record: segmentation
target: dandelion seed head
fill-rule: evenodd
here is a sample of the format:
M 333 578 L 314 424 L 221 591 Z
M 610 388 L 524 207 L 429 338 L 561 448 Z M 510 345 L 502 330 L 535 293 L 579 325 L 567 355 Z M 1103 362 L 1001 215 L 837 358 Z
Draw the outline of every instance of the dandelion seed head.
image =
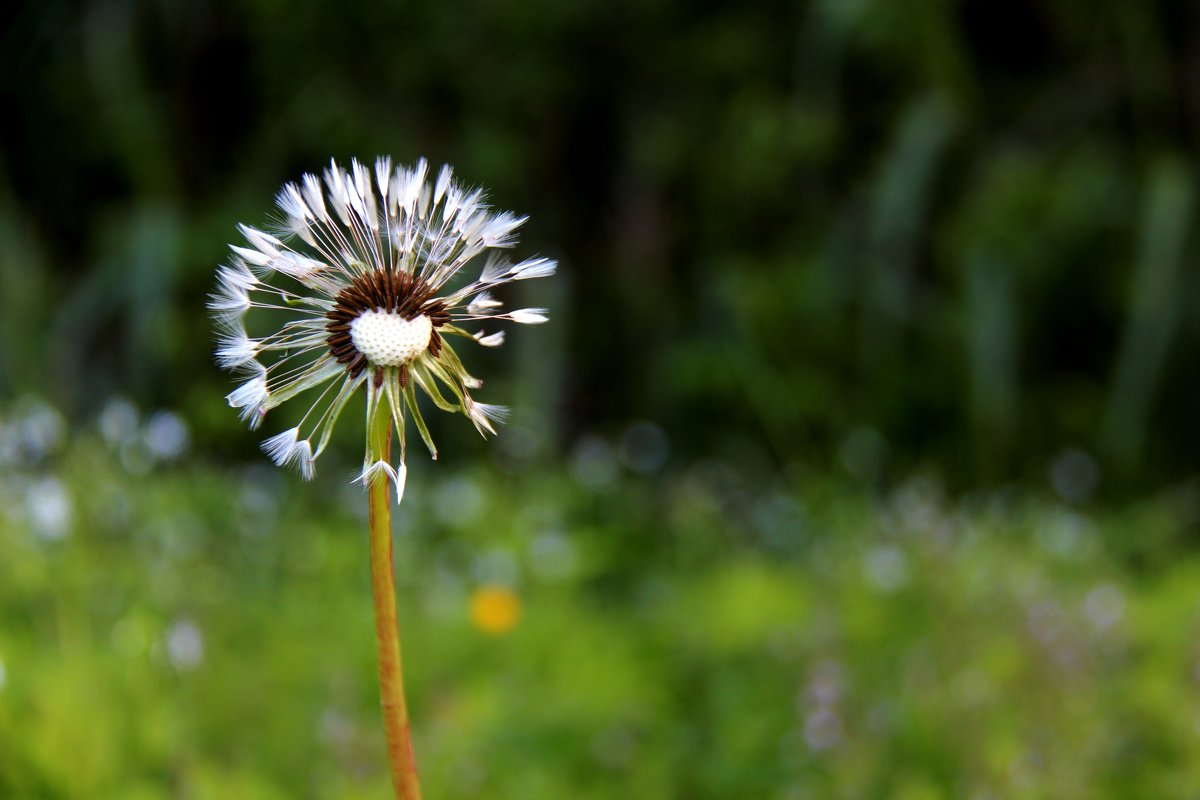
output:
M 397 483 L 404 473 L 405 433 L 409 416 L 431 454 L 437 455 L 420 407 L 426 404 L 465 415 L 483 435 L 492 434 L 505 415 L 502 407 L 474 401 L 470 393 L 483 385 L 466 370 L 454 347 L 461 340 L 492 348 L 504 343 L 504 331 L 467 331 L 470 323 L 483 321 L 537 324 L 548 321 L 545 309 L 506 310 L 490 291 L 509 282 L 551 276 L 557 267 L 552 259 L 535 257 L 516 263 L 499 252 L 516 246 L 516 233 L 527 217 L 490 208 L 481 189 L 462 186 L 447 165 L 433 177 L 425 159 L 409 167 L 379 157 L 371 167 L 353 160 L 348 171 L 332 161 L 320 176 L 308 173 L 275 194 L 281 216 L 268 232 L 250 225 L 237 226 L 244 241 L 231 245 L 233 259 L 217 271 L 217 286 L 208 303 L 218 328 L 217 363 L 241 376 L 241 384 L 227 395 L 228 402 L 253 429 L 273 409 L 301 396 L 308 409 L 297 426 L 267 439 L 262 448 L 276 464 L 296 468 L 307 478 L 330 440 L 334 425 L 360 387 L 365 387 L 369 429 L 362 481 L 384 474 Z M 395 468 L 373 450 L 381 424 L 391 425 L 399 436 L 401 462 Z M 252 323 L 260 309 L 286 313 L 286 321 L 266 336 Z

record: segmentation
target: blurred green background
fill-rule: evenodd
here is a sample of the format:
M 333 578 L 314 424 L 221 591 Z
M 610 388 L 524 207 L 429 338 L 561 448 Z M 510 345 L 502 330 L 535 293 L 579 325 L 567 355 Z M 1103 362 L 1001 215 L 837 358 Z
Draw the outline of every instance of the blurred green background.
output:
M 222 401 L 232 382 L 215 368 L 205 298 L 238 222 L 265 223 L 279 184 L 351 156 L 450 162 L 499 207 L 530 215 L 517 253 L 559 258 L 561 275 L 508 298 L 553 309 L 550 326 L 512 331 L 505 350 L 467 354 L 488 401 L 515 407 L 498 440 L 482 444 L 462 418 L 435 420 L 442 460 L 415 459 L 395 526 L 399 596 L 418 759 L 429 798 L 1194 798 L 1200 786 L 1200 481 L 1198 475 L 1197 129 L 1200 124 L 1200 11 L 1192 1 L 859 0 L 741 3 L 502 0 L 490 4 L 50 1 L 9 4 L 0 20 L 0 798 L 380 798 L 389 794 L 376 692 L 362 491 L 350 485 L 362 436 L 349 421 L 312 485 L 272 468 L 248 433 Z

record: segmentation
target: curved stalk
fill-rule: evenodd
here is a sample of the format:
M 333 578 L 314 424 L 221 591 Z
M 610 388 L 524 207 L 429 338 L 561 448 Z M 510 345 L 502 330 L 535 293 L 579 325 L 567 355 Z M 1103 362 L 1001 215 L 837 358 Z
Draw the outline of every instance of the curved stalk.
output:
M 421 796 L 413 751 L 404 687 L 394 583 L 390 511 L 390 477 L 382 471 L 376 474 L 369 487 L 370 560 L 382 712 L 384 723 L 388 756 L 396 800 L 420 800 Z M 376 416 L 372 423 L 375 452 L 381 460 L 389 460 L 392 428 L 384 403 L 380 403 Z

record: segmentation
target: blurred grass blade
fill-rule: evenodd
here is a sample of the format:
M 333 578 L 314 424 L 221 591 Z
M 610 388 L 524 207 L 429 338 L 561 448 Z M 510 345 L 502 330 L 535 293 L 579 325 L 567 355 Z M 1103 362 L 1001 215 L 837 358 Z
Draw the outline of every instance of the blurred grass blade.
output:
M 1194 206 L 1191 169 L 1181 159 L 1173 157 L 1160 161 L 1149 176 L 1140 242 L 1131 291 L 1131 309 L 1121 342 L 1102 432 L 1101 448 L 1120 468 L 1133 468 L 1142 454 L 1151 407 L 1161 381 L 1164 362 L 1176 330 L 1181 309 L 1180 270 L 1188 225 Z
M 902 118 L 893 148 L 885 158 L 872 193 L 868 214 L 863 317 L 861 321 L 861 356 L 864 374 L 871 375 L 879 371 L 892 369 L 901 335 L 912 314 L 912 266 L 919 237 L 926 220 L 929 187 L 954 128 L 954 116 L 939 97 L 926 97 L 913 104 Z
M 970 374 L 970 407 L 978 465 L 983 474 L 996 471 L 994 467 L 1005 464 L 1015 428 L 1018 387 L 1018 372 L 1013 277 L 1008 265 L 982 254 L 973 258 L 966 268 L 966 336 Z

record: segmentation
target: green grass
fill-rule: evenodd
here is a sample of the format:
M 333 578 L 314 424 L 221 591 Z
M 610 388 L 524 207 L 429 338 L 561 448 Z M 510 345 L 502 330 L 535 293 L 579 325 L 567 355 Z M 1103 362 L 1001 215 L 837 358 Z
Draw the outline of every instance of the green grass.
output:
M 605 490 L 585 490 L 559 469 L 511 475 L 459 463 L 417 463 L 397 523 L 397 578 L 418 759 L 429 798 L 1092 798 L 1181 797 L 1200 783 L 1200 686 L 1195 634 L 1200 627 L 1200 558 L 1174 540 L 1189 524 L 1187 497 L 1177 494 L 1091 515 L 1011 491 L 950 502 L 919 480 L 881 498 L 828 483 L 757 484 L 710 463 L 654 480 L 623 476 Z M 0 798 L 380 798 L 390 796 L 378 714 L 362 494 L 331 475 L 311 486 L 268 469 L 173 468 L 132 476 L 101 446 L 83 436 L 51 467 L 5 471 L 0 547 Z M 511 634 L 491 636 L 473 627 L 468 607 L 475 587 L 509 584 L 521 598 L 522 617 Z M 61 540 L 41 537 L 28 513 L 29 480 L 59 479 L 71 500 L 71 522 Z

